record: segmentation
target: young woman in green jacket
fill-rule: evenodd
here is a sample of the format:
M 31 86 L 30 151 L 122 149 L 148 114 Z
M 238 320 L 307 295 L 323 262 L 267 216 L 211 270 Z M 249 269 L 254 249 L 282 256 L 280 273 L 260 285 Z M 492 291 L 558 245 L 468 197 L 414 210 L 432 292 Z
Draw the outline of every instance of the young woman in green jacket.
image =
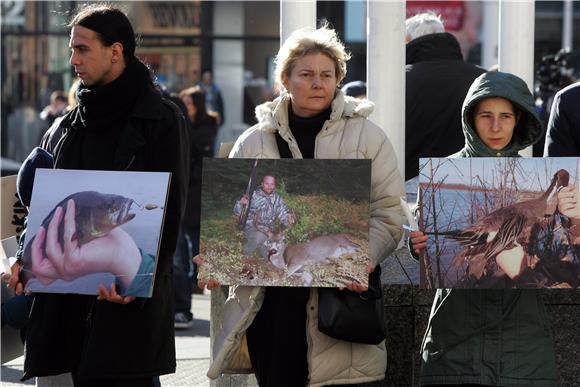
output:
M 548 387 L 557 385 L 554 350 L 548 319 L 539 290 L 529 289 L 520 290 L 512 289 L 499 290 L 483 289 L 438 289 L 434 300 L 428 325 L 422 345 L 422 363 L 420 381 L 422 386 L 468 385 L 473 386 L 505 386 Z M 535 109 L 533 97 L 523 80 L 511 74 L 498 72 L 488 72 L 475 79 L 463 103 L 462 116 L 465 145 L 463 149 L 450 157 L 519 157 L 518 152 L 536 142 L 541 134 L 541 124 Z M 419 253 L 425 249 L 427 238 L 421 231 L 411 233 L 412 252 Z M 496 264 L 513 278 L 518 276 L 521 265 L 509 260 L 502 261 L 499 257 Z

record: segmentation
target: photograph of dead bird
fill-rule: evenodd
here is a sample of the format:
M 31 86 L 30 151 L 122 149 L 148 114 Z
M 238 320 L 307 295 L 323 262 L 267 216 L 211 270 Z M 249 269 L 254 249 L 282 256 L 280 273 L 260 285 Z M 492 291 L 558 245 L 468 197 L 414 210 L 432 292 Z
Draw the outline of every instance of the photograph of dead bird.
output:
M 124 296 L 151 297 L 170 178 L 170 174 L 161 172 L 134 172 L 37 169 L 34 182 L 25 236 L 20 277 L 27 291 L 39 293 L 68 293 L 96 295 L 101 285 L 108 289 L 114 285 L 117 293 Z
M 420 283 L 422 288 L 580 288 L 580 158 L 445 158 L 421 159 L 419 185 L 419 228 L 429 237 L 426 250 L 420 257 L 421 274 Z
M 203 167 L 200 254 L 203 259 L 197 280 L 214 279 L 225 285 L 342 287 L 355 281 L 364 285 L 368 284 L 370 197 L 370 160 L 205 159 Z

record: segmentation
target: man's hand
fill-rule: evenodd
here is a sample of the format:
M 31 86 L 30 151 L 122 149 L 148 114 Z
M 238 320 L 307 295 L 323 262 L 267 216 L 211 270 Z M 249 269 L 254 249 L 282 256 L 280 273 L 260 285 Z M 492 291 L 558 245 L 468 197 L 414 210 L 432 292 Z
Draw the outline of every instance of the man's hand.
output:
M 208 290 L 212 290 L 217 288 L 221 286 L 221 284 L 216 280 L 212 278 L 210 278 L 207 282 L 207 283 L 198 279 L 198 287 L 203 290 L 206 286 Z M 199 268 L 203 265 L 203 259 L 201 255 L 197 255 L 193 257 L 193 261 L 198 267 Z M 198 271 L 199 274 L 199 269 Z
M 289 212 L 288 215 L 288 227 L 291 227 L 295 225 L 297 221 L 297 217 L 295 213 L 291 212 Z
M 99 285 L 98 300 L 102 300 L 104 299 L 114 303 L 127 304 L 133 301 L 137 297 L 133 296 L 127 296 L 123 297 L 116 292 L 116 286 L 114 282 L 111 285 L 110 292 L 101 282 Z
M 249 200 L 249 198 L 247 194 L 244 194 L 240 199 L 240 201 L 239 199 L 240 204 L 244 205 L 244 206 L 248 204 Z

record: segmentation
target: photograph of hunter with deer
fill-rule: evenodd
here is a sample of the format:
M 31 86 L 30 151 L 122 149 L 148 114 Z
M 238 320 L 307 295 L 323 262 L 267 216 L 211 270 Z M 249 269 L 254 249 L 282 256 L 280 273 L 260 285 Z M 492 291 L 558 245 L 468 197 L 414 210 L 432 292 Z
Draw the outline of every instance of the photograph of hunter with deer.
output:
M 366 285 L 368 281 L 368 242 L 370 207 L 370 160 L 273 160 L 213 159 L 204 161 L 202 196 L 201 249 L 205 261 L 198 277 L 218 279 L 221 284 L 292 286 L 342 287 L 355 280 Z
M 580 212 L 578 182 L 580 167 L 578 158 L 523 159 L 518 158 L 422 159 L 420 178 L 420 226 L 429 237 L 427 248 L 421 258 L 421 282 L 423 288 L 578 288 L 580 284 Z

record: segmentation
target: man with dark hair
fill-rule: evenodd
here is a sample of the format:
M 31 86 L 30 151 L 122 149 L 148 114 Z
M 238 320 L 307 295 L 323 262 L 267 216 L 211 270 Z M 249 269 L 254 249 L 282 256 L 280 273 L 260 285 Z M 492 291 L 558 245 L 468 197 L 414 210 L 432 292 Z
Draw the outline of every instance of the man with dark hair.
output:
M 444 27 L 439 17 L 431 12 L 416 15 L 406 20 L 406 96 L 405 181 L 419 175 L 419 157 L 445 157 L 459 151 L 465 143 L 461 121 L 461 106 L 468 90 L 474 79 L 486 71 L 463 60 L 459 44 L 454 36 L 444 31 Z
M 23 379 L 71 372 L 75 386 L 152 386 L 159 375 L 176 372 L 173 321 L 173 290 L 171 269 L 180 219 L 184 211 L 189 173 L 189 138 L 183 116 L 174 104 L 164 99 L 154 87 L 149 69 L 135 56 L 135 34 L 127 16 L 120 10 L 108 5 L 92 5 L 81 10 L 71 21 L 70 45 L 71 51 L 70 63 L 81 82 L 76 95 L 78 105 L 52 127 L 43 138 L 41 146 L 54 155 L 55 168 L 68 169 L 171 172 L 171 183 L 156 271 L 152 299 L 142 299 L 120 295 L 113 284 L 109 290 L 100 284 L 98 297 L 81 295 L 37 294 L 27 327 L 27 345 Z M 74 261 L 67 244 L 72 242 L 64 240 L 59 250 L 61 260 Z M 10 285 L 22 290 L 13 269 Z M 47 260 L 53 260 L 57 251 L 46 250 Z M 66 269 L 75 270 L 75 264 Z

